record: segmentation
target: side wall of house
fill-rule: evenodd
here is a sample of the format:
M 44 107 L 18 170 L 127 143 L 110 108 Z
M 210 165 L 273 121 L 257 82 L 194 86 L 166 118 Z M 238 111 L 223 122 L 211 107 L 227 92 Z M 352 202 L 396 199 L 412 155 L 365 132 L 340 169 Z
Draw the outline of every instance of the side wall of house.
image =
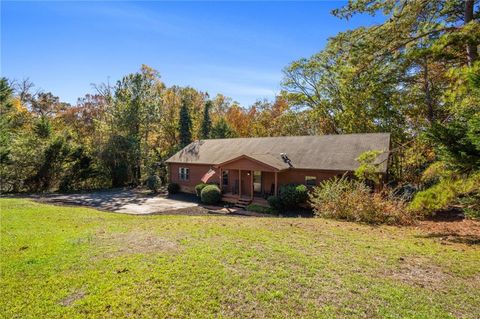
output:
M 340 176 L 345 172 L 337 171 L 316 170 L 306 169 L 289 169 L 289 170 L 278 173 L 278 182 L 279 186 L 282 185 L 291 183 L 300 184 L 305 184 L 305 180 L 306 176 L 312 176 L 316 177 L 316 186 L 323 180 L 332 178 L 336 176 Z
M 212 168 L 212 165 L 202 164 L 192 164 L 172 163 L 168 163 L 169 177 L 169 182 L 179 184 L 182 192 L 191 193 L 195 193 L 195 186 L 201 182 L 201 178 Z M 180 180 L 179 171 L 180 167 L 184 167 L 189 169 L 189 176 L 188 180 Z M 220 183 L 218 169 L 214 176 L 211 177 L 209 181 L 211 183 Z
M 169 181 L 180 185 L 182 192 L 191 193 L 195 193 L 195 186 L 201 182 L 201 178 L 214 166 L 205 164 L 194 164 L 168 163 L 169 173 Z M 315 176 L 317 185 L 322 181 L 337 176 L 341 176 L 346 172 L 340 171 L 312 170 L 310 169 L 290 169 L 278 173 L 277 177 L 278 181 L 278 188 L 282 185 L 291 183 L 300 184 L 305 184 L 305 180 L 306 176 Z M 262 186 L 264 193 L 270 194 L 274 187 L 274 173 L 264 171 L 262 175 Z M 232 192 L 233 186 L 238 178 L 238 170 L 229 168 L 229 185 L 224 185 L 224 192 Z M 243 187 L 248 187 L 250 190 L 251 185 L 250 176 L 247 175 L 248 170 L 244 170 L 242 176 L 242 194 L 250 193 Z M 180 180 L 179 171 L 181 167 L 189 168 L 189 180 Z M 220 170 L 217 168 L 215 174 L 209 179 L 209 183 L 215 183 L 220 184 L 220 178 L 219 174 Z

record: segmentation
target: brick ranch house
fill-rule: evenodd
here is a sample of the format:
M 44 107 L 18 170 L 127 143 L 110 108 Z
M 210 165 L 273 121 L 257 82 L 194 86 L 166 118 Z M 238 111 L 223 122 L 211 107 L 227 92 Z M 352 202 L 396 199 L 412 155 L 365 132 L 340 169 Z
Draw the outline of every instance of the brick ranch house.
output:
M 312 136 L 303 136 L 215 139 L 201 140 L 193 142 L 178 152 L 166 161 L 169 172 L 169 182 L 179 184 L 182 192 L 194 193 L 196 185 L 204 181 L 218 184 L 222 191 L 224 201 L 235 202 L 239 200 L 261 203 L 265 203 L 267 196 L 277 194 L 280 185 L 292 183 L 314 186 L 323 180 L 354 171 L 360 165 L 355 159 L 365 151 L 379 150 L 384 152 L 377 158 L 378 168 L 378 173 L 386 175 L 390 145 L 390 133 L 370 133 L 368 134 L 355 134 Z

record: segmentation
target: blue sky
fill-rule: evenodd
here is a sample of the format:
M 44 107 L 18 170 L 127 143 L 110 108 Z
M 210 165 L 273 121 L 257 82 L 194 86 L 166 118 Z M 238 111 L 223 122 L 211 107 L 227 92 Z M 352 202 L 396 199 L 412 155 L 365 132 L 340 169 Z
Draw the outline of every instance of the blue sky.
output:
M 341 31 L 378 22 L 379 18 L 360 16 L 348 21 L 337 19 L 330 14 L 331 9 L 342 6 L 343 1 L 290 2 L 98 2 L 35 2 L 1 1 L 1 74 L 11 79 L 31 78 L 37 88 L 57 94 L 63 101 L 74 103 L 78 97 L 93 91 L 91 84 L 109 81 L 113 83 L 124 75 L 138 70 L 143 63 L 159 70 L 166 85 L 191 86 L 199 90 L 208 92 L 212 97 L 220 92 L 247 107 L 258 99 L 271 98 L 280 91 L 281 70 L 293 60 L 312 55 L 323 48 L 328 38 Z

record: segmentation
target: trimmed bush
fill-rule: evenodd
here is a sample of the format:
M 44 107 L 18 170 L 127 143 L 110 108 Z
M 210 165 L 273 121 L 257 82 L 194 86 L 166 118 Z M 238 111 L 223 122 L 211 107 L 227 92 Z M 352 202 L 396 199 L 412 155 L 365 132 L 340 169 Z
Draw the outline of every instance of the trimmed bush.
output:
M 222 195 L 221 194 L 220 188 L 216 185 L 207 185 L 202 189 L 201 194 L 201 201 L 206 204 L 214 204 L 218 203 L 221 199 Z
M 276 214 L 276 212 L 273 208 L 269 207 L 262 206 L 257 204 L 251 204 L 246 207 L 247 212 L 248 211 L 255 212 L 265 214 Z
M 394 224 L 403 225 L 412 224 L 416 217 L 406 209 L 406 205 L 403 201 L 394 199 L 393 196 L 374 193 L 365 185 L 358 181 L 349 180 L 344 177 L 324 181 L 309 194 L 310 203 L 313 207 L 315 216 L 324 217 L 371 224 Z
M 282 185 L 280 188 L 278 198 L 279 198 L 280 204 L 282 210 L 294 210 L 299 209 L 301 205 L 306 203 L 308 199 L 308 190 L 306 186 L 302 184 L 297 185 L 293 184 L 289 184 L 287 185 Z
M 210 184 L 203 183 L 202 183 L 195 185 L 195 190 L 197 197 L 200 197 L 201 196 L 201 192 L 203 189 L 205 187 Z
M 280 187 L 278 196 L 271 196 L 267 198 L 267 200 L 272 208 L 279 211 L 296 210 L 300 209 L 302 205 L 306 204 L 308 199 L 308 189 L 305 185 L 301 184 L 287 184 Z
M 156 193 L 161 185 L 161 181 L 158 175 L 154 174 L 148 177 L 146 181 L 146 186 L 151 190 Z
M 179 192 L 180 190 L 180 185 L 176 183 L 170 183 L 167 188 L 168 189 L 168 193 L 171 194 L 175 194 Z

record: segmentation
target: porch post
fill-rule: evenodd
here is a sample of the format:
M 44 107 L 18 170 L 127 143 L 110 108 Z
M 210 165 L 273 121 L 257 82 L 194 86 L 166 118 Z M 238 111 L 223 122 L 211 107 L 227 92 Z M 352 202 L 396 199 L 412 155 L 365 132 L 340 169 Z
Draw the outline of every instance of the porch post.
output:
M 223 177 L 222 170 L 221 167 L 219 171 L 220 177 L 220 184 L 219 182 L 220 186 L 220 188 L 222 195 L 223 193 Z
M 277 183 L 278 184 L 277 170 L 276 172 L 275 170 L 274 177 L 275 177 L 274 180 L 274 194 L 275 192 L 274 196 L 277 196 L 278 187 Z
M 254 189 L 253 182 L 253 171 L 250 171 L 251 181 L 251 193 L 250 197 L 252 201 L 253 199 L 253 193 Z
M 242 175 L 242 171 L 243 170 L 239 169 L 239 198 L 241 198 L 241 192 L 242 186 L 241 188 Z

